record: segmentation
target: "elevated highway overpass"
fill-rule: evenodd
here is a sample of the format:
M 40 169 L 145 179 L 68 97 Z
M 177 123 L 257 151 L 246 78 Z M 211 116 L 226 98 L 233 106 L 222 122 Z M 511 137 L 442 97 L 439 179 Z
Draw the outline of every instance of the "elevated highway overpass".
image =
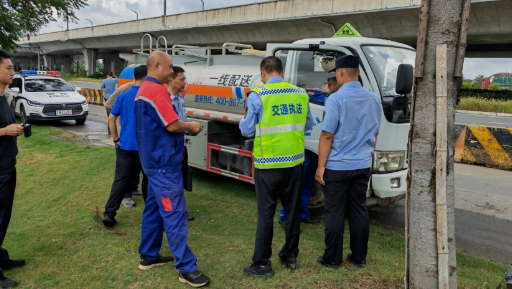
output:
M 117 55 L 121 52 L 129 52 L 141 46 L 142 34 L 149 33 L 154 36 L 153 44 L 160 35 L 167 39 L 169 47 L 175 44 L 180 44 L 204 46 L 221 44 L 225 42 L 247 43 L 264 50 L 266 43 L 289 42 L 305 38 L 329 37 L 345 23 L 350 21 L 363 36 L 388 39 L 415 46 L 418 29 L 418 19 L 421 0 L 280 0 L 268 2 L 144 19 L 48 33 L 21 39 L 18 43 L 33 48 L 18 51 L 16 60 L 23 64 L 29 59 L 34 59 L 34 51 L 40 50 L 44 55 L 46 66 L 61 68 L 65 71 L 71 70 L 69 64 L 73 57 L 85 57 L 87 67 L 93 67 L 96 59 L 106 59 L 106 68 L 118 72 L 125 64 Z M 467 57 L 510 57 L 512 47 L 512 0 L 472 0 L 468 37 Z M 150 44 L 146 37 L 146 47 Z

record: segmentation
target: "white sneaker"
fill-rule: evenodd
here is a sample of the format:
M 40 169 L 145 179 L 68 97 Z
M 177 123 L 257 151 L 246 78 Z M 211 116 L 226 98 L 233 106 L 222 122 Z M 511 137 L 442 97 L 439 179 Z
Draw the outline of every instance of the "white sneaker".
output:
M 135 201 L 131 198 L 123 198 L 122 203 L 125 207 L 132 207 L 136 206 L 136 205 Z

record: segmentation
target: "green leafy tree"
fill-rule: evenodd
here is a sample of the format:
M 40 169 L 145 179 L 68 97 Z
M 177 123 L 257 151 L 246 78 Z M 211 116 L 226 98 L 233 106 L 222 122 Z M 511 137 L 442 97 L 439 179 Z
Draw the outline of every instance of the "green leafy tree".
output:
M 481 85 L 481 81 L 486 78 L 482 75 L 478 75 L 472 82 L 472 88 L 475 89 L 480 89 Z
M 27 0 L 2 0 L 0 7 L 0 44 L 4 50 L 13 51 L 19 46 L 15 42 L 26 34 L 31 35 L 36 34 L 40 27 L 52 21 L 56 21 L 54 14 L 59 18 L 64 18 L 72 22 L 78 19 L 75 15 L 74 10 L 87 6 L 87 0 L 39 0 L 35 1 Z
M 493 83 L 489 85 L 488 90 L 492 91 L 496 91 L 501 89 L 500 88 L 499 84 L 495 83 Z
M 471 81 L 464 81 L 461 87 L 461 89 L 470 89 L 472 88 L 472 84 Z

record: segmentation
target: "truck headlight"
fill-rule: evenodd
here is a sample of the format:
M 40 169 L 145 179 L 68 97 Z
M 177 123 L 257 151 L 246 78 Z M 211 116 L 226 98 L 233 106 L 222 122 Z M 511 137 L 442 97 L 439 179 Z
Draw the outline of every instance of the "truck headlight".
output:
M 80 102 L 81 105 L 87 105 L 87 100 L 83 100 L 85 101 Z
M 27 100 L 27 104 L 31 106 L 41 107 L 45 105 L 44 104 L 36 101 Z
M 382 151 L 375 151 L 373 158 L 373 173 L 388 173 L 398 171 L 404 169 L 405 151 L 388 151 L 390 152 Z

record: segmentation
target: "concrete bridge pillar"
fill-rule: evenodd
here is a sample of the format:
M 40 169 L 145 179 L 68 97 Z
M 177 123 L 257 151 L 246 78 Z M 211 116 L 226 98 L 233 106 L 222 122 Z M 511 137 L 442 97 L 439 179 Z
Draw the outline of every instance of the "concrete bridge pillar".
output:
M 20 71 L 21 70 L 27 70 L 30 65 L 30 58 L 28 57 L 15 57 L 17 56 L 13 57 L 13 63 L 15 67 L 16 72 Z
M 91 76 L 95 73 L 96 67 L 96 59 L 97 61 L 96 54 L 97 54 L 95 50 L 87 49 L 83 49 L 82 52 L 84 56 L 85 60 L 85 68 L 87 72 L 87 76 Z
M 56 70 L 67 73 L 71 73 L 71 72 L 74 67 L 73 66 L 73 60 L 70 56 L 66 55 L 61 55 L 63 56 L 54 56 L 54 67 L 52 67 L 52 70 Z
M 120 58 L 118 53 L 110 53 L 108 54 L 104 54 L 103 57 L 103 61 L 104 67 L 106 71 L 112 71 L 115 75 L 119 75 L 121 72 L 125 67 L 125 62 L 124 60 Z
M 50 71 L 56 70 L 55 69 L 55 56 L 51 55 L 43 55 L 44 65 L 44 67 Z

